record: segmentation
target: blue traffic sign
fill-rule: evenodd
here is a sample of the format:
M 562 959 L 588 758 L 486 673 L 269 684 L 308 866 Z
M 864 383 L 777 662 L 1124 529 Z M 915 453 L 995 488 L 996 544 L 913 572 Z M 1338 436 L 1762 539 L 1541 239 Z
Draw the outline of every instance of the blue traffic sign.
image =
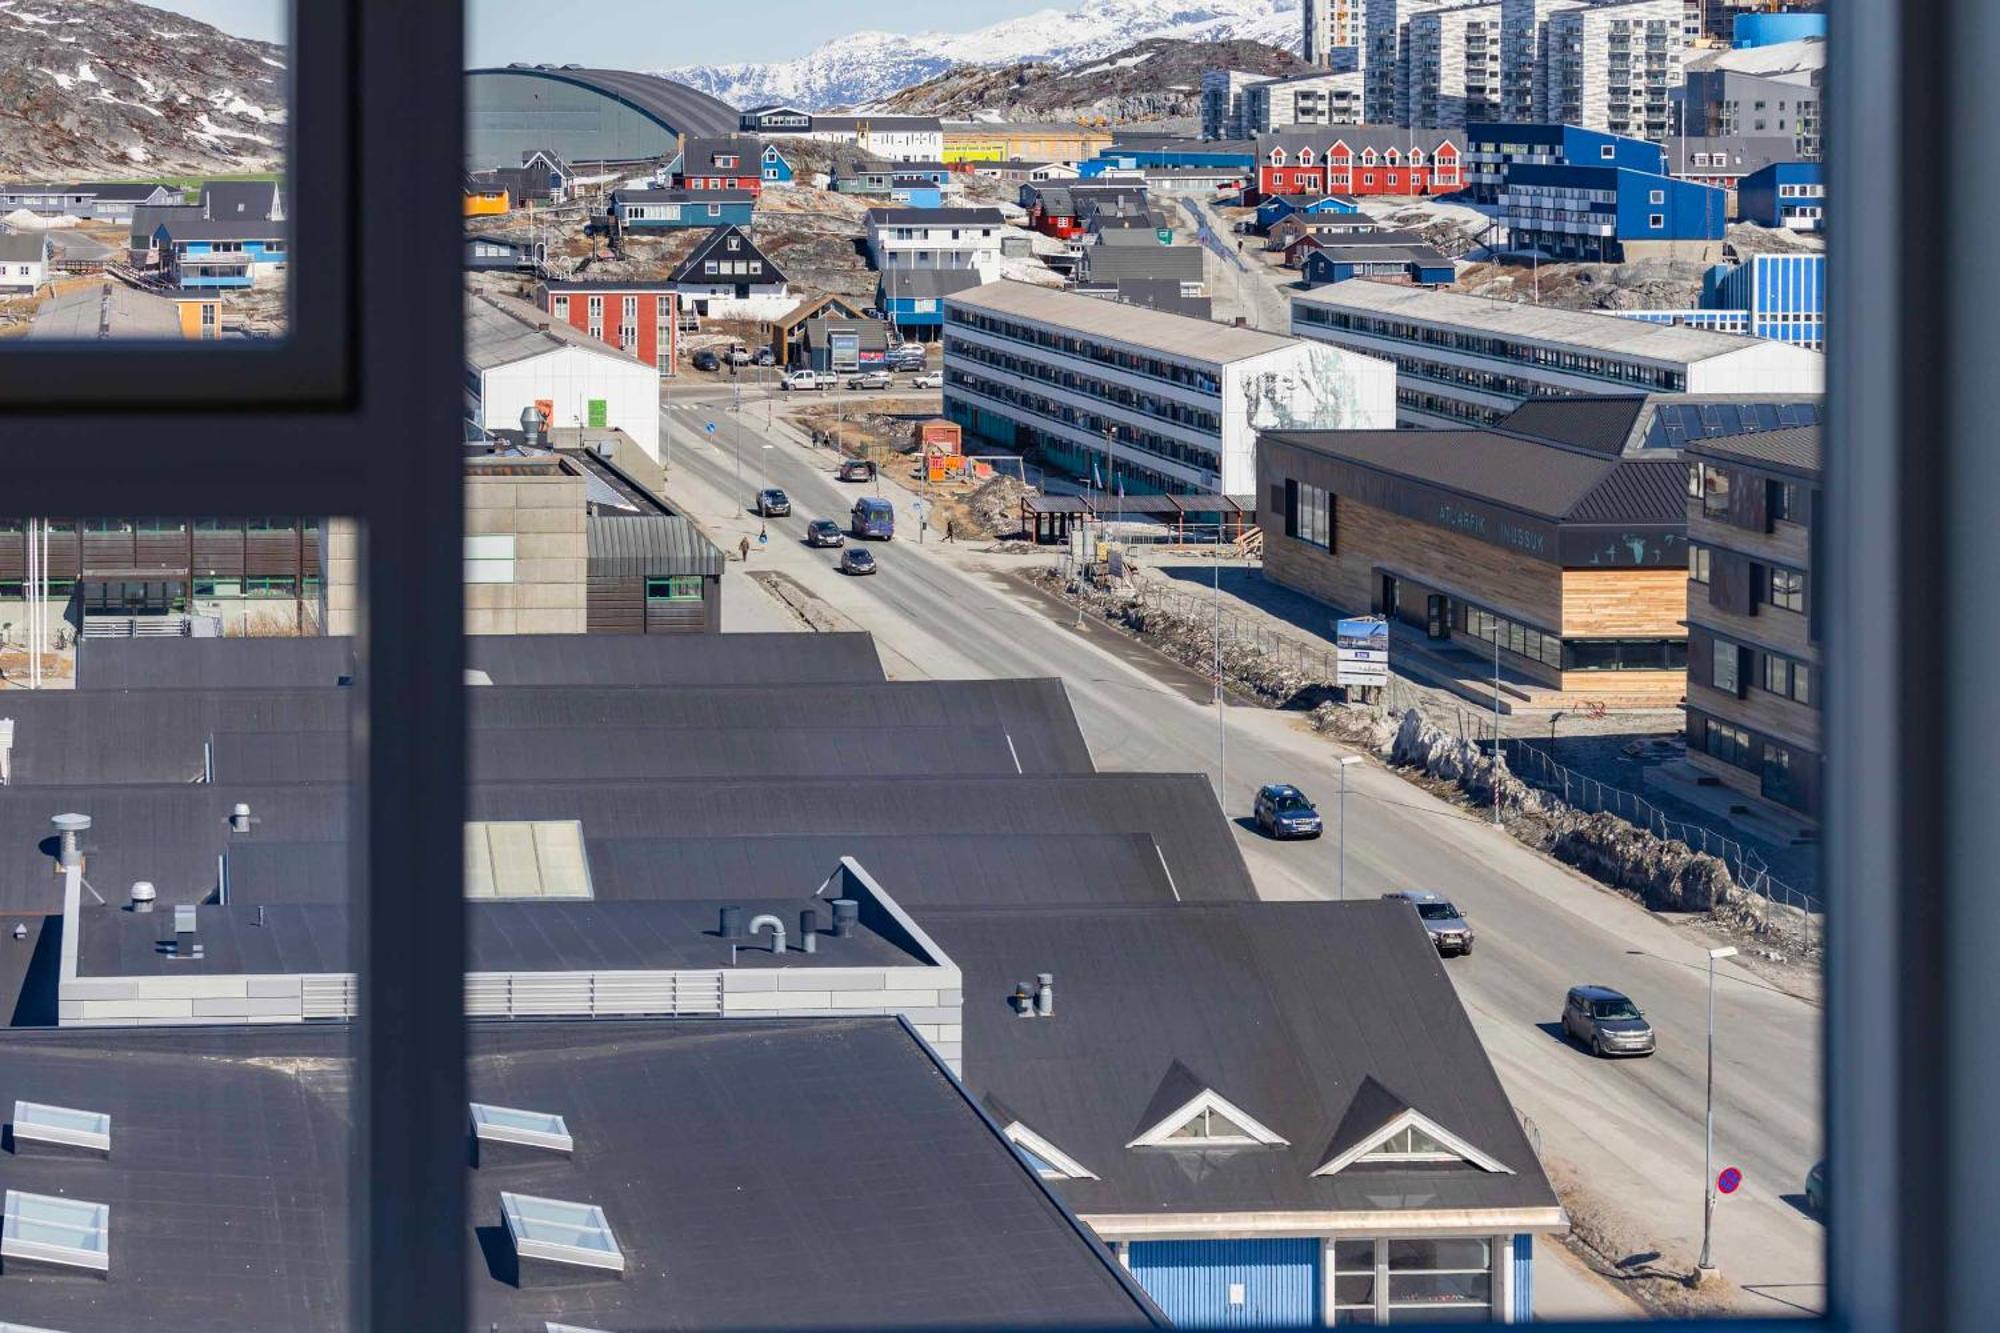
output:
M 715 422 L 707 422 L 704 426 L 705 433 L 715 434 L 717 427 Z
M 1742 1173 L 1738 1168 L 1728 1167 L 1720 1172 L 1717 1179 L 1717 1189 L 1724 1194 L 1733 1194 L 1741 1185 L 1743 1178 Z

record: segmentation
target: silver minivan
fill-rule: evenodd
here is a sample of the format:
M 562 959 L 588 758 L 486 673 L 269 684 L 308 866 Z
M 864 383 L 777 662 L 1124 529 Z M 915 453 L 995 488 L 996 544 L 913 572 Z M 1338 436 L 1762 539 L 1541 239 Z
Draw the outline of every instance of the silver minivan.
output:
M 1582 985 L 1568 991 L 1561 1023 L 1567 1036 L 1589 1047 L 1593 1054 L 1602 1057 L 1620 1055 L 1648 1056 L 1657 1050 L 1657 1035 L 1634 1002 L 1622 993 L 1603 985 Z

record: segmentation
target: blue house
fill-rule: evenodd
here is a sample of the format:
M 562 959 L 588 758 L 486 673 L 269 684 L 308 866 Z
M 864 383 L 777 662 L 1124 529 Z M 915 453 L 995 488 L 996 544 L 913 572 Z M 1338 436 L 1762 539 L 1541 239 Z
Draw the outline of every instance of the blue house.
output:
M 154 243 L 168 278 L 183 289 L 245 289 L 285 267 L 288 258 L 285 222 L 256 218 L 240 220 L 178 219 L 163 220 L 154 231 Z
M 1815 231 L 1823 228 L 1826 189 L 1823 165 L 1817 162 L 1789 161 L 1772 163 L 1743 178 L 1738 189 L 1739 212 L 1742 219 L 1768 227 Z
M 1735 15 L 1731 36 L 1732 46 L 1739 49 L 1757 47 L 1812 38 L 1825 39 L 1828 32 L 1828 18 L 1825 12 L 1776 12 L 1770 13 L 1740 12 Z
M 1450 258 L 1430 246 L 1359 246 L 1323 245 L 1308 252 L 1302 264 L 1305 282 L 1314 286 L 1360 278 L 1384 279 L 1424 286 L 1448 285 L 1456 279 L 1455 265 Z
M 1296 214 L 1315 216 L 1327 214 L 1353 214 L 1358 212 L 1358 206 L 1353 200 L 1331 195 L 1275 195 L 1267 198 L 1257 207 L 1256 224 L 1260 231 L 1268 232 L 1271 226 L 1286 217 Z
M 1544 258 L 1615 263 L 1650 257 L 1719 260 L 1727 220 L 1726 191 L 1656 173 L 1613 167 L 1514 164 L 1510 166 L 1500 198 L 1501 220 L 1508 227 L 1514 251 L 1539 251 Z
M 762 177 L 767 182 L 778 182 L 789 183 L 794 180 L 794 170 L 791 164 L 778 149 L 776 145 L 767 143 L 761 155 Z
M 1466 129 L 1466 178 L 1469 193 L 1480 203 L 1497 203 L 1509 169 L 1515 164 L 1617 167 L 1653 174 L 1668 174 L 1666 151 L 1650 141 L 1568 125 L 1527 122 L 1470 122 Z
M 876 304 L 905 340 L 931 341 L 941 336 L 944 298 L 982 284 L 977 269 L 891 268 L 883 272 L 879 277 Z
M 1121 148 L 1115 145 L 1100 151 L 1097 157 L 1078 164 L 1078 176 L 1085 179 L 1100 176 L 1109 171 L 1142 171 L 1154 168 L 1223 168 L 1252 174 L 1256 163 L 1255 143 L 1191 142 L 1186 146 L 1161 146 L 1144 149 Z
M 639 231 L 713 227 L 726 225 L 746 227 L 752 224 L 755 200 L 748 192 L 719 190 L 696 192 L 659 188 L 619 189 L 612 193 L 608 212 L 615 229 Z
M 919 208 L 941 208 L 943 203 L 941 187 L 927 177 L 898 174 L 890 181 L 889 198 L 893 201 Z
M 1748 332 L 1758 337 L 1819 349 L 1825 347 L 1826 257 L 1823 253 L 1754 254 L 1737 265 L 1716 265 L 1705 277 L 1702 304 L 1705 309 L 1745 312 Z

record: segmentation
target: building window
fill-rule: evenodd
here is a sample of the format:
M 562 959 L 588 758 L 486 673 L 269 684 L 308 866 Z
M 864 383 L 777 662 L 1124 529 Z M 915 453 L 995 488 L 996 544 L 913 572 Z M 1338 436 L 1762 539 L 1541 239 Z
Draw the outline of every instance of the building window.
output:
M 1649 214 L 1648 225 L 1649 229 L 1656 230 L 1664 229 L 1664 215 L 1655 213 Z
M 645 579 L 645 595 L 648 601 L 697 602 L 703 600 L 702 577 L 698 576 L 676 576 Z
M 1725 640 L 1718 639 L 1713 642 L 1713 664 L 1711 682 L 1715 689 L 1733 695 L 1740 694 L 1741 683 L 1740 668 L 1740 651 L 1738 645 Z
M 1794 612 L 1803 614 L 1805 607 L 1805 578 L 1801 572 L 1774 566 L 1770 570 L 1768 578 L 1768 600 L 1771 605 Z
M 1690 543 L 1688 553 L 1689 580 L 1695 583 L 1705 585 L 1709 584 L 1711 571 L 1711 552 L 1709 548 Z
M 291 598 L 297 595 L 297 580 L 290 576 L 259 576 L 245 578 L 242 582 L 243 595 L 253 598 Z
M 1704 464 L 1701 468 L 1701 488 L 1702 512 L 1705 517 L 1718 518 L 1726 516 L 1729 507 L 1730 473 L 1720 467 Z
M 1744 729 L 1727 725 L 1709 717 L 1705 722 L 1704 737 L 1704 749 L 1711 757 L 1739 768 L 1749 769 L 1752 761 L 1752 742 L 1749 733 Z
M 1799 522 L 1800 518 L 1798 488 L 1795 483 L 1772 480 L 1766 480 L 1766 498 L 1767 518 L 1773 522 L 1782 521 Z
M 1649 192 L 1649 203 L 1653 205 L 1664 205 L 1664 190 L 1653 190 Z

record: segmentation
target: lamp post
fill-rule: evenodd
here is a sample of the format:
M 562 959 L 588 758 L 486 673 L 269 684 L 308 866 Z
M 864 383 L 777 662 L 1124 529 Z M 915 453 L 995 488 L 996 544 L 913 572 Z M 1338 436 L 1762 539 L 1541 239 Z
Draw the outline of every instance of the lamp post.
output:
M 1215 646 L 1214 653 L 1215 692 L 1218 728 L 1217 796 L 1219 805 L 1224 802 L 1224 773 L 1226 726 L 1224 681 L 1222 651 L 1222 610 L 1220 596 L 1221 553 L 1218 546 L 1214 563 Z
M 1345 850 L 1344 815 L 1348 768 L 1362 762 L 1359 755 L 1350 755 L 1339 759 L 1340 779 L 1338 810 L 1339 856 L 1339 900 L 1345 902 Z
M 1559 722 L 1564 716 L 1563 711 L 1554 711 L 1549 718 L 1550 739 L 1549 758 L 1553 763 L 1556 758 L 1556 729 Z
M 1501 825 L 1500 755 L 1501 701 L 1501 630 L 1496 616 L 1494 622 L 1494 738 L 1491 777 L 1493 789 L 1492 824 L 1497 828 Z
M 768 453 L 775 447 L 770 443 L 762 443 L 760 450 L 760 491 L 768 488 Z
M 1711 1279 L 1716 1272 L 1712 1259 L 1712 1227 L 1716 1198 L 1716 1182 L 1713 1162 L 1714 1126 L 1714 1053 L 1715 1039 L 1714 1006 L 1716 961 L 1735 956 L 1739 951 L 1731 945 L 1708 950 L 1707 1051 L 1704 1175 L 1704 1209 L 1702 1242 L 1698 1263 L 1697 1278 L 1704 1282 Z

